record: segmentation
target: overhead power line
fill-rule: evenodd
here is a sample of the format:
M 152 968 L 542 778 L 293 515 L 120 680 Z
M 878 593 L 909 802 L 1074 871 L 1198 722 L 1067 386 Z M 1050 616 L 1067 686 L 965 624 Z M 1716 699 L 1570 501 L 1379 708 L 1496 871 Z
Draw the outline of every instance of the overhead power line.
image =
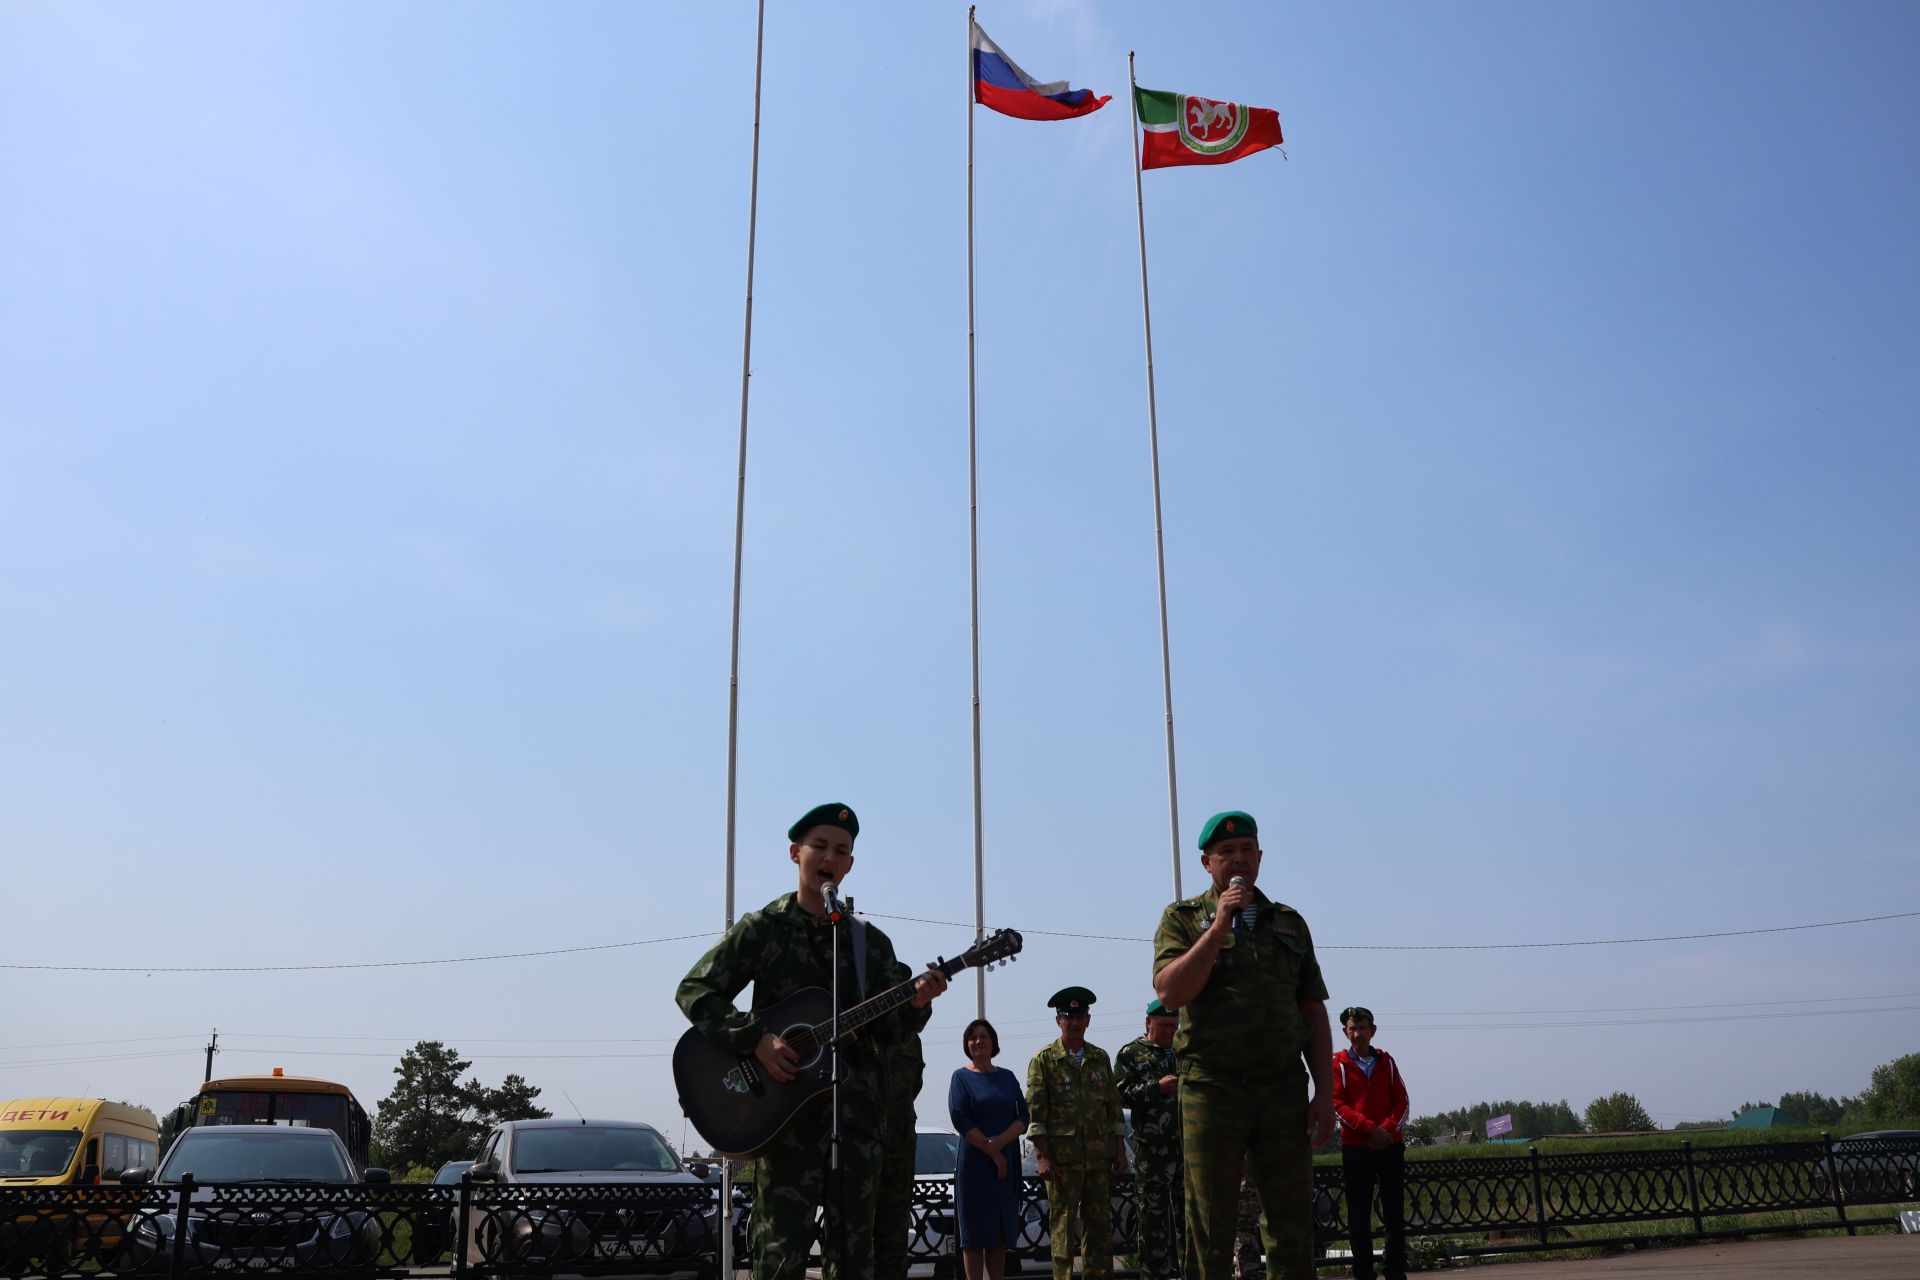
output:
M 1788 1010 L 1764 1013 L 1657 1018 L 1600 1019 L 1457 1024 L 1395 1023 L 1392 1032 L 1468 1032 L 1577 1029 L 1600 1027 L 1629 1027 L 1787 1019 L 1845 1015 L 1868 1015 L 1920 1011 L 1920 1005 L 1816 1010 Z M 602 1052 L 530 1052 L 463 1054 L 469 1061 L 561 1061 L 665 1059 L 671 1056 L 671 1049 Z M 309 1057 L 393 1059 L 394 1051 L 322 1049 L 300 1045 L 271 1045 L 248 1048 L 247 1052 L 291 1059 Z M 0 1070 L 122 1061 L 197 1054 L 190 1049 L 18 1062 L 0 1062 Z M 1005 1043 L 1021 1043 L 1053 1039 L 1052 1030 L 1012 1031 L 1001 1036 Z
M 46 972 L 132 973 L 257 973 L 339 971 L 434 966 L 551 957 L 649 946 L 715 937 L 714 931 L 570 947 L 452 957 L 403 960 L 265 965 L 184 966 L 178 965 L 111 965 L 0 963 L 0 970 Z M 1697 933 L 1618 938 L 1500 943 L 1315 944 L 1320 951 L 1485 951 L 1634 945 L 1732 938 L 1851 926 L 1920 917 L 1920 910 L 1822 922 Z M 1025 929 L 1021 933 L 1041 937 L 1133 943 L 1151 942 L 1147 937 Z M 962 922 L 871 912 L 871 917 L 966 930 L 973 927 Z
M 1471 951 L 1631 945 L 1751 936 L 1840 927 L 1920 917 L 1920 910 L 1824 922 L 1700 933 L 1618 938 L 1500 943 L 1315 944 L 1316 950 L 1365 951 Z M 1145 937 L 1021 929 L 1023 935 L 1137 943 L 1153 941 Z M 870 912 L 874 918 L 966 929 L 973 927 L 959 922 Z

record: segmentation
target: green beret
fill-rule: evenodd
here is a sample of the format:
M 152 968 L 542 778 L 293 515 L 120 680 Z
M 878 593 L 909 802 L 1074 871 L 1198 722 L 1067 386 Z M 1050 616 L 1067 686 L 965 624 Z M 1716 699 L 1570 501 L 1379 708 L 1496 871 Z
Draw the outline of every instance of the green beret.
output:
M 1048 1001 L 1048 1006 L 1057 1009 L 1060 1014 L 1085 1013 L 1096 1000 L 1095 994 L 1089 989 L 1079 986 L 1072 986 L 1056 992 Z
M 1214 815 L 1204 824 L 1199 837 L 1198 846 L 1203 851 L 1214 841 L 1231 838 L 1257 836 L 1257 824 L 1252 816 L 1242 811 L 1225 811 Z
M 1178 1016 L 1174 1011 L 1170 1011 L 1165 1008 L 1161 999 L 1155 998 L 1146 1006 L 1146 1015 L 1151 1016 Z
M 813 807 L 790 827 L 788 834 L 791 843 L 798 843 L 808 831 L 819 826 L 830 826 L 846 831 L 850 837 L 857 839 L 860 823 L 851 808 L 841 803 L 827 803 Z

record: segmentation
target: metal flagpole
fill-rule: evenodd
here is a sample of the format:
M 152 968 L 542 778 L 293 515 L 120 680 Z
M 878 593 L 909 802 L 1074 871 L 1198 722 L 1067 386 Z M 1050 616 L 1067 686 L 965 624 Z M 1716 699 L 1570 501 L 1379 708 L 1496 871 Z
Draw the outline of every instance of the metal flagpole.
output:
M 750 178 L 749 225 L 744 318 L 732 597 L 725 832 L 724 929 L 730 929 L 735 921 L 735 876 L 741 595 L 755 249 L 757 229 L 757 197 L 765 0 L 759 0 L 756 30 L 756 53 Z M 719 1227 L 719 1272 L 725 1278 L 733 1275 L 731 1214 L 732 1204 L 732 1177 L 730 1161 L 723 1155 L 716 1223 Z
M 973 63 L 974 5 L 968 9 L 967 138 L 967 287 L 968 309 L 968 448 L 969 470 L 971 666 L 972 678 L 972 790 L 974 853 L 974 893 L 976 941 L 985 938 L 983 870 L 980 659 L 979 620 L 979 563 L 978 540 L 975 298 L 974 274 L 974 159 L 975 73 Z M 986 971 L 984 966 L 977 969 L 977 1017 L 986 1017 Z
M 1137 87 L 1134 77 L 1134 53 L 1129 51 L 1129 93 L 1133 122 L 1132 146 L 1139 242 L 1152 478 L 1164 705 L 1171 859 L 1175 900 L 1185 897 L 1182 890 L 1173 700 L 1171 676 L 1161 491 L 1157 433 L 1157 420 L 1141 169 Z

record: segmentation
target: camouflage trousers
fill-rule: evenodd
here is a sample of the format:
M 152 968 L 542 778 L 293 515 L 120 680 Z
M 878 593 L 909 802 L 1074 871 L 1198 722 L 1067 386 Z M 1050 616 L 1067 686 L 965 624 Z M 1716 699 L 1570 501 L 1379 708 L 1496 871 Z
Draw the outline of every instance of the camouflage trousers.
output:
M 1243 1169 L 1239 1185 L 1233 1254 L 1235 1280 L 1259 1280 L 1265 1273 L 1264 1257 L 1267 1252 L 1267 1234 L 1250 1160 Z
M 1297 1063 L 1277 1082 L 1182 1078 L 1180 1086 L 1188 1237 L 1186 1280 L 1230 1280 L 1242 1171 L 1249 1168 L 1265 1217 L 1266 1275 L 1287 1280 L 1313 1280 L 1315 1275 L 1312 1222 L 1312 1166 L 1307 1130 L 1308 1107 L 1304 1064 Z
M 1104 1162 L 1058 1167 L 1056 1176 L 1045 1183 L 1049 1204 L 1049 1228 L 1053 1277 L 1057 1280 L 1069 1280 L 1077 1244 L 1083 1260 L 1084 1276 L 1111 1276 L 1113 1245 L 1110 1163 Z
M 1170 1143 L 1163 1145 L 1136 1144 L 1137 1218 L 1141 1273 L 1148 1280 L 1169 1280 L 1180 1275 L 1186 1246 L 1184 1220 L 1184 1183 L 1180 1150 Z
M 904 1280 L 907 1275 L 912 1197 L 915 1181 L 916 1115 L 911 1096 L 903 1106 L 897 1104 L 890 1110 L 881 1161 L 874 1217 L 874 1280 Z
M 804 1280 L 813 1240 L 820 1238 L 822 1257 L 831 1269 L 838 1256 L 839 1195 L 831 1165 L 831 1107 L 821 1104 L 810 1109 L 761 1158 L 752 1215 L 752 1280 Z M 874 1259 L 874 1206 L 880 1175 L 882 1140 L 873 1130 L 848 1129 L 844 1141 L 847 1269 L 833 1272 L 842 1280 L 872 1280 Z M 816 1210 L 825 1212 L 816 1225 Z

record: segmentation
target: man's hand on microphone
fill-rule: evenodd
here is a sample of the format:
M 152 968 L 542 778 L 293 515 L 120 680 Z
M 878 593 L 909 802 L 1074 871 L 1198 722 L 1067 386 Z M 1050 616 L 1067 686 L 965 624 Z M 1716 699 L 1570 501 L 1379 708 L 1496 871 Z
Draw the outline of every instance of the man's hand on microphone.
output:
M 771 1032 L 764 1033 L 754 1048 L 755 1056 L 774 1080 L 783 1083 L 790 1082 L 796 1078 L 799 1059 L 794 1050 L 779 1036 Z
M 1216 915 L 1210 927 L 1212 931 L 1223 934 L 1231 932 L 1235 918 L 1251 902 L 1252 889 L 1237 877 L 1235 882 L 1219 894 Z

